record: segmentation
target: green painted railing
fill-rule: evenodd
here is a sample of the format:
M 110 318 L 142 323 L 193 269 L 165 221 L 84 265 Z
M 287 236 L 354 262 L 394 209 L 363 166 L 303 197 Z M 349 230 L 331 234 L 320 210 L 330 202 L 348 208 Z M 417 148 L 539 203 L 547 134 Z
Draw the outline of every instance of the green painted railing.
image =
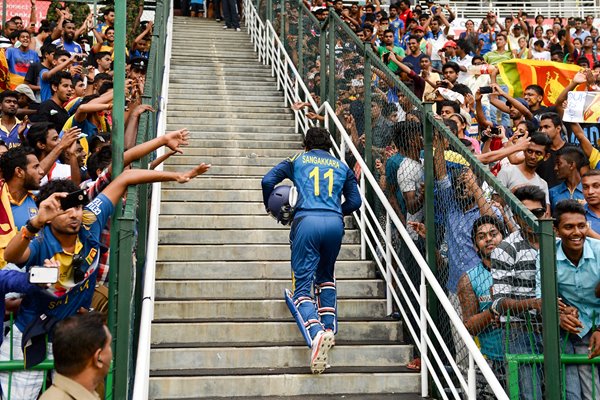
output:
M 139 318 L 141 306 L 141 289 L 144 269 L 147 241 L 149 202 L 149 185 L 139 185 L 128 188 L 125 207 L 115 214 L 111 231 L 111 257 L 109 307 L 109 327 L 114 336 L 113 351 L 115 357 L 110 375 L 107 381 L 107 398 L 124 399 L 130 398 L 134 373 L 134 362 L 137 351 L 136 345 L 139 326 Z M 154 27 L 142 102 L 151 105 L 154 111 L 142 114 L 138 127 L 137 144 L 143 143 L 156 137 L 156 116 L 161 110 L 162 73 L 164 68 L 164 59 L 167 30 L 167 23 L 171 10 L 170 0 L 158 0 L 154 18 Z M 135 161 L 132 167 L 144 169 L 148 167 L 150 156 L 146 156 L 139 160 Z M 115 149 L 115 141 L 113 137 L 113 155 L 119 153 L 122 164 L 122 138 L 118 139 L 120 149 Z M 120 93 L 115 85 L 115 95 L 124 93 L 124 88 Z M 125 2 L 120 6 L 125 7 Z

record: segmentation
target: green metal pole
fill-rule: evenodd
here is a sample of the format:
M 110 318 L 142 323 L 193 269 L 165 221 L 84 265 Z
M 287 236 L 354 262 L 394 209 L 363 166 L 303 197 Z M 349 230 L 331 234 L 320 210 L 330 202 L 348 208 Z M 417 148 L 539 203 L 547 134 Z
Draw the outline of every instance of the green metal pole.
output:
M 557 299 L 558 295 L 556 275 L 556 260 L 555 256 L 556 250 L 556 245 L 552 218 L 538 220 L 540 252 L 539 250 L 540 261 L 542 292 L 542 313 L 544 354 L 546 355 L 544 363 L 544 381 L 545 385 L 544 400 L 559 400 L 561 391 L 560 369 L 561 365 L 558 308 L 558 304 Z
M 426 233 L 426 241 L 425 246 L 427 263 L 434 276 L 438 277 L 438 273 L 436 251 L 436 237 L 435 220 L 434 197 L 434 184 L 435 180 L 434 165 L 434 151 L 433 147 L 434 133 L 434 128 L 429 116 L 433 115 L 432 107 L 433 103 L 427 102 L 423 104 L 424 109 L 423 116 L 424 142 L 424 175 L 425 183 L 424 204 Z M 428 283 L 425 283 L 427 290 L 427 309 L 433 320 L 437 322 L 438 318 L 439 301 Z M 431 377 L 430 379 L 430 386 L 436 390 L 437 386 L 431 384 Z M 437 151 L 443 151 L 443 149 L 437 149 Z M 430 327 L 428 332 L 432 334 Z
M 273 24 L 273 0 L 267 0 L 266 11 L 266 19 L 272 22 Z
M 116 1 L 115 7 L 114 76 L 113 74 L 114 92 L 112 122 L 112 177 L 115 178 L 123 171 L 124 135 L 125 83 L 126 15 L 126 1 Z M 121 396 L 124 384 L 126 391 L 127 379 L 126 381 L 127 370 L 122 368 L 127 365 L 129 355 L 118 351 L 120 341 L 129 341 L 129 334 L 127 330 L 122 336 L 117 333 L 128 327 L 127 318 L 125 321 L 126 325 L 118 330 L 117 321 L 118 317 L 117 312 L 119 303 L 117 290 L 119 265 L 118 261 L 120 241 L 119 232 L 119 216 L 121 212 L 121 207 L 119 202 L 112 217 L 111 232 L 111 249 L 109 263 L 112 267 L 109 274 L 109 307 L 108 322 L 113 338 L 113 350 L 115 357 L 112 376 L 107 380 L 107 392 L 112 395 L 112 391 L 116 390 L 116 398 L 126 398 Z
M 437 276 L 436 243 L 436 239 L 434 201 L 434 181 L 435 183 L 433 146 L 434 130 L 433 125 L 428 116 L 433 114 L 432 107 L 433 103 L 427 102 L 423 104 L 424 108 L 423 120 L 424 130 L 424 164 L 425 186 L 425 222 L 427 235 L 426 238 L 426 256 L 428 264 L 433 273 Z M 430 301 L 436 296 L 429 296 Z M 437 151 L 444 151 L 439 149 Z
M 298 69 L 299 75 L 298 79 L 305 80 L 304 72 L 303 51 L 303 39 L 304 35 L 303 16 L 303 11 L 300 5 L 298 3 L 296 6 L 298 9 L 297 45 L 298 61 Z
M 328 51 L 329 55 L 328 62 L 328 85 L 327 98 L 330 105 L 336 112 L 336 100 L 337 96 L 336 89 L 336 58 L 335 54 L 336 34 L 336 28 L 335 21 L 333 17 L 334 10 L 330 6 L 329 11 L 329 20 L 327 28 L 328 34 Z M 336 128 L 331 118 L 329 120 L 329 129 L 330 133 L 335 140 L 339 143 L 336 133 Z
M 280 39 L 284 45 L 284 48 L 286 48 L 287 40 L 287 38 L 285 34 L 285 0 L 280 0 Z
M 2 23 L 2 29 L 4 29 L 6 21 L 7 8 L 7 4 L 6 0 L 3 0 L 2 7 L 3 5 Z
M 327 31 L 321 28 L 319 40 L 320 60 L 320 93 L 319 95 L 322 103 L 326 99 L 327 85 L 326 87 L 327 77 L 327 50 L 326 39 Z
M 367 50 L 365 47 L 364 64 L 364 78 L 363 82 L 364 92 L 364 126 L 365 148 L 365 162 L 371 171 L 374 171 L 374 161 L 372 153 L 372 117 L 371 102 L 372 98 L 371 87 L 371 60 Z M 371 201 L 372 193 L 369 188 L 367 196 Z

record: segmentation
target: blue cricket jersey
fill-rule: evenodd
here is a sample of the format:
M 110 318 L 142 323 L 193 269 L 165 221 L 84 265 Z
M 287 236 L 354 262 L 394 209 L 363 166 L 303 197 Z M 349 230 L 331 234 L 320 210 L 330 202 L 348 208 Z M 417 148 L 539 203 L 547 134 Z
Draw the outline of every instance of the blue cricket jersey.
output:
M 275 186 L 286 178 L 291 179 L 298 192 L 298 199 L 296 204 L 294 217 L 305 215 L 310 212 L 311 215 L 336 213 L 341 216 L 350 214 L 361 206 L 361 200 L 354 174 L 343 162 L 333 156 L 327 151 L 315 149 L 310 151 L 299 153 L 281 162 L 265 175 L 262 181 L 263 199 L 265 206 L 267 206 L 269 197 Z M 345 202 L 341 202 L 342 193 L 345 197 Z

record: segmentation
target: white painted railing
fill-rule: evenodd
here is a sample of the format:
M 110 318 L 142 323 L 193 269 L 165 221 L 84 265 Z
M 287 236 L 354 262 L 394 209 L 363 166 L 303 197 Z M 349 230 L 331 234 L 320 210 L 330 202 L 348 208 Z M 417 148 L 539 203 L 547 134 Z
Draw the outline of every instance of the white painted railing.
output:
M 421 395 L 425 397 L 430 395 L 428 384 L 430 375 L 443 399 L 462 399 L 466 393 L 468 399 L 476 400 L 475 364 L 498 399 L 509 400 L 507 395 L 462 322 L 439 283 L 390 204 L 385 195 L 329 103 L 325 101 L 320 107 L 315 103 L 279 38 L 270 21 L 262 22 L 251 0 L 244 0 L 244 7 L 247 29 L 260 61 L 271 66 L 272 76 L 276 77 L 278 88 L 283 91 L 286 106 L 301 101 L 309 101 L 311 111 L 325 117 L 325 127 L 329 128 L 330 123 L 334 124 L 340 137 L 339 144 L 334 139 L 334 154 L 344 161 L 346 151 L 351 151 L 362 171 L 359 184 L 363 205 L 354 215 L 361 232 L 361 256 L 365 260 L 367 247 L 374 254 L 384 254 L 383 260 L 375 256 L 375 262 L 385 280 L 389 300 L 396 302 L 411 335 L 421 355 Z M 466 373 L 460 370 L 433 319 L 427 310 L 427 283 L 469 352 L 469 365 Z M 418 290 L 413 284 L 391 241 L 392 227 L 397 229 L 421 271 L 421 283 Z M 381 227 L 372 206 L 365 197 L 368 185 L 385 209 L 386 219 L 385 229 Z M 307 117 L 305 110 L 294 110 L 297 130 L 304 133 L 315 123 Z M 399 268 L 400 276 L 394 271 L 394 261 Z M 414 309 L 413 300 L 419 303 L 419 310 Z M 401 298 L 409 309 L 401 307 Z M 418 326 L 414 326 L 411 320 L 418 321 Z M 391 301 L 388 301 L 388 312 L 391 308 Z M 394 288 L 394 284 L 398 287 L 400 294 Z M 382 237 L 383 243 L 376 239 Z
M 151 346 L 151 325 L 154 314 L 155 284 L 155 274 L 158 246 L 158 227 L 161 196 L 161 182 L 152 183 L 152 195 L 150 205 L 150 213 L 148 230 L 147 249 L 142 292 L 142 302 L 134 383 L 132 400 L 147 400 L 149 389 L 150 354 Z M 171 11 L 167 22 L 167 34 L 164 60 L 165 64 L 162 79 L 162 92 L 159 97 L 159 105 L 157 115 L 157 136 L 165 135 L 167 117 L 166 112 L 168 100 L 170 65 L 173 33 L 173 15 Z M 157 157 L 164 155 L 164 147 L 160 147 L 157 151 Z M 160 164 L 155 170 L 162 170 L 164 164 Z M 171 0 L 171 10 L 173 9 L 173 0 Z

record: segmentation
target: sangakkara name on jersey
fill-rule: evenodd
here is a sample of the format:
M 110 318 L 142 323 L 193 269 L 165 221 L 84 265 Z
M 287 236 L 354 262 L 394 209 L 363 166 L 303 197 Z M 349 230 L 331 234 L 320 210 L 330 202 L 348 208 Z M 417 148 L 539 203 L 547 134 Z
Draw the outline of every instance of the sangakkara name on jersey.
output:
M 311 155 L 303 155 L 302 158 L 302 162 L 304 163 L 315 164 L 333 167 L 335 168 L 339 168 L 340 166 L 339 161 L 335 159 L 329 158 L 324 158 Z

